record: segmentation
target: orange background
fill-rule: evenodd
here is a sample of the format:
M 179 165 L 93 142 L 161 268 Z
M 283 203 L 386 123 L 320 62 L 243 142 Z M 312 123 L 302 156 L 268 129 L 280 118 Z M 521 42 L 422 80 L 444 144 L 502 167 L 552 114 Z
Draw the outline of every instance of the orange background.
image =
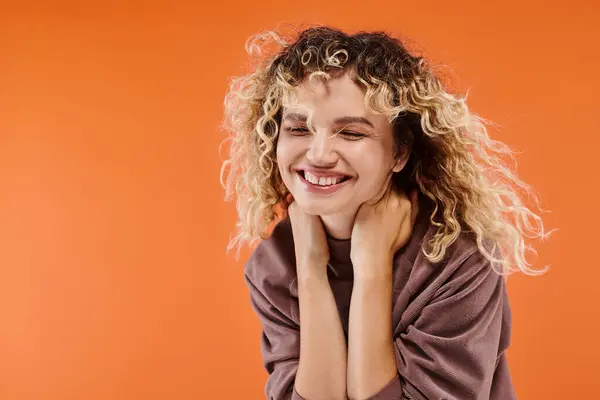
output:
M 250 35 L 283 22 L 327 23 L 348 29 L 384 29 L 413 38 L 433 61 L 447 63 L 460 90 L 470 89 L 471 109 L 503 126 L 490 133 L 519 151 L 520 174 L 540 193 L 548 227 L 560 229 L 548 243 L 541 245 L 538 267 L 551 263 L 553 270 L 543 278 L 516 276 L 508 280 L 514 315 L 513 344 L 508 354 L 519 399 L 593 399 L 600 393 L 600 324 L 597 319 L 598 269 L 598 138 L 599 6 L 581 2 L 504 1 L 490 6 L 478 1 L 378 2 L 308 1 L 212 2 L 209 6 L 157 1 L 119 5 L 115 2 L 0 5 L 0 399 L 262 399 L 265 376 L 259 350 L 259 322 L 251 310 L 242 275 L 243 256 L 239 263 L 223 252 L 234 223 L 233 205 L 225 202 L 218 182 L 220 159 L 216 149 L 224 136 L 218 129 L 228 77 L 243 72 L 245 41 Z

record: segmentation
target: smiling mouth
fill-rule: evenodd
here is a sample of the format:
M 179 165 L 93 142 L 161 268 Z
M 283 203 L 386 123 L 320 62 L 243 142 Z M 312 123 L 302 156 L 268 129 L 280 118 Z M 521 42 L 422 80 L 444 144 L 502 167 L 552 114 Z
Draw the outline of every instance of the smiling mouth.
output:
M 350 176 L 341 176 L 319 177 L 314 175 L 307 171 L 299 170 L 298 173 L 303 180 L 313 185 L 321 187 L 330 187 L 338 185 L 350 179 Z

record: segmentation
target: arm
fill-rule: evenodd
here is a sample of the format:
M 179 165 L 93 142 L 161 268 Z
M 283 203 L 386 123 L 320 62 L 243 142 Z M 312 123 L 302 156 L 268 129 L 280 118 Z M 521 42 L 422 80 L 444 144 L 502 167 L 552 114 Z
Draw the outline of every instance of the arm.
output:
M 380 307 L 381 313 L 390 311 L 391 299 L 386 295 L 391 289 L 374 276 L 361 279 L 356 288 L 361 292 L 353 292 L 351 307 L 348 359 L 349 371 L 356 369 L 353 380 L 362 386 L 349 397 L 372 400 L 405 399 L 425 400 L 430 399 L 516 399 L 505 360 L 501 358 L 508 347 L 509 335 L 502 337 L 500 333 L 510 329 L 510 312 L 504 279 L 493 270 L 488 260 L 478 251 L 447 267 L 453 271 L 445 282 L 422 309 L 416 319 L 405 326 L 398 325 L 396 334 L 391 340 L 397 371 L 396 377 L 386 369 L 390 367 L 389 350 L 382 341 L 389 331 L 386 318 L 375 309 Z M 359 361 L 374 364 L 374 370 L 362 370 Z M 368 271 L 375 271 L 377 267 L 367 263 L 360 264 L 369 267 Z M 385 382 L 384 376 L 392 380 L 377 393 Z M 362 360 L 355 360 L 355 356 L 362 354 Z M 349 378 L 349 393 L 352 391 Z
M 269 375 L 266 386 L 267 400 L 317 400 L 322 398 L 333 399 L 344 399 L 346 391 L 346 344 L 334 299 L 326 276 L 309 275 L 299 277 L 298 282 L 299 305 L 302 322 L 302 329 L 288 316 L 290 294 L 287 288 L 277 287 L 260 275 L 253 273 L 244 277 L 250 292 L 251 303 L 262 325 L 261 350 L 265 367 Z
M 504 279 L 493 270 L 491 264 L 478 250 L 477 251 L 461 259 L 452 260 L 445 268 L 452 271 L 445 281 L 420 311 L 415 320 L 402 322 L 395 340 L 396 355 L 402 388 L 414 399 L 419 400 L 438 398 L 479 400 L 500 399 L 515 399 L 506 364 L 498 363 L 508 346 L 510 327 L 510 312 Z M 500 398 L 495 395 L 496 385 L 502 386 L 504 393 Z
M 269 375 L 265 387 L 265 392 L 267 400 L 298 400 L 293 389 L 295 376 L 298 366 L 300 342 L 299 327 L 290 317 L 288 313 L 289 304 L 286 298 L 287 294 L 283 292 L 285 288 L 275 287 L 261 275 L 251 273 L 244 276 L 246 284 L 249 290 L 251 304 L 260 321 L 262 327 L 260 347 L 264 366 Z M 253 267 L 250 272 L 254 272 L 258 269 Z
M 300 323 L 300 357 L 295 386 L 295 393 L 297 397 L 304 396 L 307 400 L 328 399 L 346 399 L 346 343 L 335 299 L 328 281 L 327 266 L 330 256 L 325 231 L 319 216 L 306 214 L 295 201 L 290 204 L 288 210 L 291 224 L 295 257 Z
M 355 275 L 355 281 L 351 301 L 349 320 L 348 367 L 347 375 L 348 387 L 348 395 L 350 399 L 364 399 L 379 392 L 385 387 L 387 392 L 394 390 L 401 394 L 399 386 L 392 332 L 392 289 L 391 260 L 383 261 L 371 260 L 357 267 L 356 271 L 370 271 L 369 276 Z M 396 382 L 395 389 L 391 386 Z M 382 264 L 386 264 L 382 269 Z
M 301 325 L 300 338 L 300 359 L 295 386 L 297 394 L 306 399 L 314 400 L 321 399 L 344 399 L 346 395 L 346 343 L 336 303 L 327 278 L 326 274 L 310 273 L 306 276 L 300 275 L 298 279 L 298 293 Z

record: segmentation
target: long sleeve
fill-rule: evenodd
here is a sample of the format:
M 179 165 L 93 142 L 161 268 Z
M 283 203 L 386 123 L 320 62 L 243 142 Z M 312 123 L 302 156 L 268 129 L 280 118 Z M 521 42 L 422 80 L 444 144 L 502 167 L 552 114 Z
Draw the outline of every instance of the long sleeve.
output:
M 294 383 L 299 360 L 300 344 L 300 335 L 299 328 L 286 314 L 285 303 L 286 294 L 281 292 L 281 296 L 272 296 L 278 293 L 274 290 L 271 294 L 271 299 L 267 298 L 249 278 L 246 274 L 245 281 L 249 289 L 252 307 L 258 316 L 263 329 L 261 335 L 261 350 L 265 367 L 269 375 L 265 389 L 267 400 L 304 400 L 295 392 Z
M 369 398 L 368 400 L 403 400 L 407 398 L 403 396 L 403 389 L 400 382 L 399 376 L 397 376 L 377 393 Z
M 423 306 L 419 315 L 409 326 L 401 327 L 401 331 L 395 338 L 396 357 L 399 375 L 396 382 L 392 382 L 371 400 L 376 400 L 409 398 L 419 400 L 444 399 L 477 400 L 490 399 L 494 380 L 503 350 L 500 343 L 503 318 L 511 318 L 506 312 L 508 308 L 504 279 L 493 270 L 490 264 L 479 251 L 466 258 Z M 511 385 L 502 399 L 515 399 Z
M 508 400 L 516 398 L 510 381 L 504 351 L 508 344 L 502 334 L 504 328 L 510 325 L 510 312 L 503 278 L 493 271 L 489 262 L 480 252 L 476 251 L 444 265 L 445 272 L 440 264 L 434 266 L 439 271 L 429 288 L 437 288 L 427 294 L 421 292 L 410 305 L 395 332 L 394 341 L 398 375 L 368 400 L 438 400 L 497 399 Z
M 394 346 L 398 375 L 368 400 L 516 400 L 505 353 L 510 341 L 511 315 L 504 279 L 493 270 L 489 262 L 479 251 L 472 237 L 464 235 L 450 248 L 443 262 L 431 264 L 420 251 L 429 234 L 434 234 L 427 221 L 423 219 L 402 254 L 398 257 L 394 268 L 393 311 L 394 331 L 391 336 Z M 251 303 L 262 324 L 261 350 L 265 367 L 269 375 L 265 389 L 268 400 L 303 400 L 293 391 L 300 354 L 300 324 L 297 307 L 298 292 L 294 290 L 295 264 L 291 230 L 288 223 L 276 226 L 273 236 L 260 244 L 245 267 L 245 279 L 250 292 Z M 349 243 L 330 243 L 330 248 L 342 250 L 336 253 L 335 278 L 330 282 L 339 307 L 342 322 L 346 327 L 352 284 L 351 266 L 339 254 L 349 254 Z

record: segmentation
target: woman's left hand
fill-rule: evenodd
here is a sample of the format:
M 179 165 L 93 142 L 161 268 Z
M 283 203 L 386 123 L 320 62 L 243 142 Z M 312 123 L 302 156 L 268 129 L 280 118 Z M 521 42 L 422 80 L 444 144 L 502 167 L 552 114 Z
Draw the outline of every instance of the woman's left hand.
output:
M 372 201 L 363 203 L 357 213 L 353 227 L 351 239 L 351 257 L 355 272 L 369 272 L 369 275 L 380 272 L 385 273 L 391 273 L 391 271 L 360 271 L 360 268 L 388 268 L 395 253 L 409 241 L 418 212 L 418 190 L 414 190 L 408 195 L 402 192 L 398 193 L 390 184 L 383 194 L 379 196 Z

